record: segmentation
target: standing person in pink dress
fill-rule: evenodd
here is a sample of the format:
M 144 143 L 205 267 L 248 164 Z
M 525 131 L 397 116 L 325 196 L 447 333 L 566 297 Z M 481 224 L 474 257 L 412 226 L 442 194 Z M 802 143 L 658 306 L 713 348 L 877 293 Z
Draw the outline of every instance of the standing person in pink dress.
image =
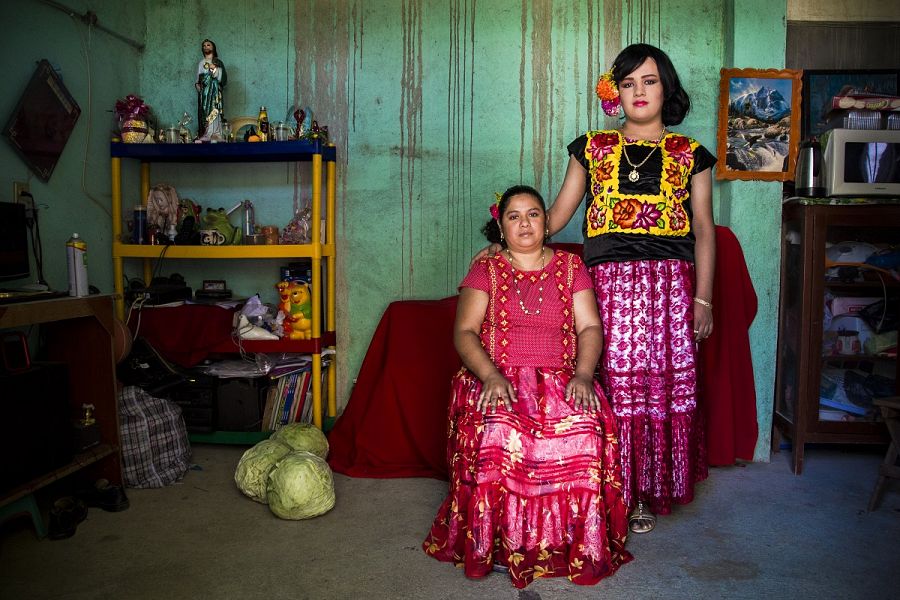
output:
M 493 217 L 482 229 L 490 241 L 500 243 L 503 251 L 477 261 L 461 283 L 453 340 L 465 366 L 454 378 L 449 414 L 448 462 L 450 467 L 450 490 L 422 547 L 430 556 L 462 566 L 468 577 L 483 577 L 493 570 L 508 571 L 515 587 L 523 588 L 535 578 L 565 576 L 576 584 L 591 585 L 612 574 L 632 557 L 624 548 L 628 527 L 619 466 L 615 418 L 593 374 L 603 347 L 602 329 L 589 276 L 579 256 L 546 248 L 547 226 L 544 200 L 533 187 L 517 186 L 508 189 L 491 209 Z
M 660 49 L 645 43 L 626 47 L 596 85 L 605 112 L 612 117 L 624 110 L 624 120 L 618 129 L 587 132 L 567 146 L 570 156 L 564 181 L 547 217 L 551 236 L 565 227 L 588 195 L 583 214 L 584 259 L 593 280 L 606 343 L 601 363 L 602 383 L 617 419 L 625 500 L 631 510 L 629 521 L 632 532 L 645 533 L 654 529 L 657 514 L 670 514 L 672 504 L 686 504 L 693 499 L 695 483 L 707 477 L 704 425 L 696 396 L 696 345 L 712 333 L 712 296 L 715 255 L 715 232 L 711 196 L 714 156 L 694 139 L 668 129 L 683 122 L 691 103 L 668 56 Z M 500 251 L 495 244 L 475 257 Z

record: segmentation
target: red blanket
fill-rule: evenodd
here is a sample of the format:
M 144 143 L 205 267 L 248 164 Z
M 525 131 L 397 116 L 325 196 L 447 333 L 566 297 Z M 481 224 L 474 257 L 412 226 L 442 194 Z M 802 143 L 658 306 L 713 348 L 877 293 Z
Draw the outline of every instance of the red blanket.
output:
M 707 425 L 708 459 L 709 465 L 732 465 L 737 459 L 752 460 L 758 433 L 755 391 L 748 330 L 757 312 L 757 296 L 752 284 L 739 241 L 728 227 L 717 226 L 716 263 L 713 296 L 714 333 L 700 344 L 698 390 L 701 405 L 705 410 Z
M 329 435 L 330 448 L 329 463 L 335 471 L 356 477 L 432 477 L 446 479 L 448 475 L 446 455 L 447 441 L 447 417 L 451 379 L 462 365 L 452 342 L 457 298 L 453 296 L 442 300 L 394 302 L 388 306 L 374 334 L 346 408 Z
M 186 304 L 181 306 L 167 307 L 146 306 L 138 313 L 131 313 L 128 324 L 133 333 L 137 328 L 137 335 L 144 337 L 165 359 L 183 367 L 191 367 L 200 363 L 209 355 L 211 350 L 230 341 L 231 337 L 234 310 L 212 305 L 196 304 Z

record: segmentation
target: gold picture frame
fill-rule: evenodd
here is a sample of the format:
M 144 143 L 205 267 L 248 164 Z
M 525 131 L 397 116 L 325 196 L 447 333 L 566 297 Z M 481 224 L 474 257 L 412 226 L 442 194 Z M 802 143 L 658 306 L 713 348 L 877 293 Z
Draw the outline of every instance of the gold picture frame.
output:
M 715 174 L 718 180 L 748 180 L 785 181 L 793 179 L 800 139 L 802 71 L 789 69 L 721 69 L 718 114 L 717 151 L 720 162 Z

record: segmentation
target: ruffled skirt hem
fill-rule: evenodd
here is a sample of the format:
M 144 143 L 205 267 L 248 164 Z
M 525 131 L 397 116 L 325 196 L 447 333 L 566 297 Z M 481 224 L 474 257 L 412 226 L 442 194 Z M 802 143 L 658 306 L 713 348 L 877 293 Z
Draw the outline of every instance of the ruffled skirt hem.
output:
M 498 409 L 496 413 L 483 414 L 474 409 L 482 384 L 464 368 L 454 379 L 449 418 L 448 460 L 450 467 L 450 490 L 422 547 L 429 556 L 461 566 L 467 576 L 475 578 L 489 575 L 495 562 L 507 567 L 514 587 L 523 588 L 539 577 L 566 577 L 575 584 L 591 585 L 612 574 L 633 557 L 624 548 L 628 532 L 627 507 L 623 499 L 615 418 L 600 388 L 594 385 L 602 406 L 597 413 L 575 412 L 566 401 L 565 388 L 572 374 L 565 370 L 506 367 L 500 369 L 516 390 L 517 399 L 512 410 Z
M 627 521 L 624 505 L 617 511 L 606 510 L 601 495 L 591 491 L 563 492 L 537 498 L 526 498 L 504 491 L 494 483 L 474 489 L 461 490 L 444 500 L 431 531 L 422 546 L 426 553 L 441 561 L 450 562 L 463 569 L 466 577 L 479 578 L 490 574 L 495 563 L 507 567 L 514 587 L 524 588 L 534 580 L 543 577 L 565 577 L 577 585 L 593 585 L 616 572 L 620 566 L 632 560 L 632 556 L 625 548 Z M 488 517 L 479 515 L 485 503 L 505 507 L 534 505 L 536 509 L 526 516 L 517 531 L 509 531 L 502 525 L 501 510 Z M 564 534 L 551 541 L 544 540 L 529 544 L 522 543 L 525 532 L 542 530 L 541 515 L 552 519 Z M 477 536 L 472 530 L 488 530 L 496 534 L 487 548 L 478 548 Z

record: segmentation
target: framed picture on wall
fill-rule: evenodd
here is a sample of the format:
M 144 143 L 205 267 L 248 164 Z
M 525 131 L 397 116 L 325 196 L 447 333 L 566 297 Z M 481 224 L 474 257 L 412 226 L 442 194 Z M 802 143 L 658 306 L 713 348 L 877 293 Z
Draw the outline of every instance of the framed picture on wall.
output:
M 720 162 L 716 172 L 717 179 L 783 181 L 792 179 L 800 140 L 801 71 L 786 69 L 721 69 L 720 94 L 718 113 L 717 150 Z
M 818 136 L 828 129 L 828 114 L 832 108 L 832 100 L 836 96 L 850 92 L 880 94 L 895 96 L 900 92 L 900 69 L 882 69 L 878 70 L 803 70 L 802 112 L 803 116 L 802 134 L 804 139 L 810 136 Z
M 38 64 L 37 68 L 12 113 L 3 132 L 11 144 L 32 171 L 43 181 L 48 181 L 78 120 L 81 109 L 64 85 L 60 77 L 47 60 L 43 59 Z

